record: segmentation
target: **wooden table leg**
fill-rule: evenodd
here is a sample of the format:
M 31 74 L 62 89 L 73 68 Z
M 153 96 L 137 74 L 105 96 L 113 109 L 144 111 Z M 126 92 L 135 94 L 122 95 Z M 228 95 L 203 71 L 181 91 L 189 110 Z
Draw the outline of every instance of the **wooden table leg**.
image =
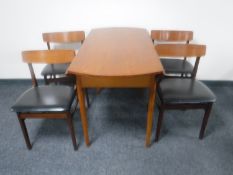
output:
M 83 88 L 82 87 L 81 80 L 80 82 L 78 75 L 77 77 L 77 81 L 76 79 L 77 85 L 76 84 L 77 88 L 77 94 L 80 106 L 80 112 L 82 125 L 84 137 L 86 145 L 88 146 L 90 145 L 88 133 L 88 125 L 86 112 L 85 103 L 85 93 Z
M 151 142 L 151 133 L 153 124 L 153 120 L 154 106 L 155 102 L 156 88 L 156 84 L 153 80 L 153 83 L 150 88 L 149 91 L 149 101 L 148 108 L 147 119 L 146 134 L 146 138 L 145 143 L 146 147 L 149 147 Z

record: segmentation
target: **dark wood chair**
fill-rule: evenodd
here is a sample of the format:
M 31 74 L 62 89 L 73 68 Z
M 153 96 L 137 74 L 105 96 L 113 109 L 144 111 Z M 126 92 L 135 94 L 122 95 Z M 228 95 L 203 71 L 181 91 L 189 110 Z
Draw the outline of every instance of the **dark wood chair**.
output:
M 38 118 L 47 119 L 65 119 L 68 124 L 69 131 L 71 135 L 74 149 L 76 150 L 77 146 L 74 128 L 72 118 L 71 112 L 71 107 L 75 97 L 76 93 L 74 87 L 65 85 L 48 85 L 38 86 L 37 80 L 34 71 L 32 64 L 35 63 L 58 64 L 68 63 L 71 62 L 75 55 L 75 51 L 71 50 L 48 50 L 44 51 L 26 51 L 22 52 L 23 61 L 27 63 L 29 67 L 32 79 L 33 87 L 25 91 L 16 101 L 11 110 L 17 113 L 18 118 L 26 143 L 28 149 L 32 148 L 25 123 L 25 119 L 34 119 Z
M 75 76 L 70 75 L 66 75 L 65 73 L 70 63 L 66 63 L 64 64 L 47 64 L 43 69 L 41 73 L 44 78 L 45 84 L 55 83 L 56 84 L 63 84 L 75 86 L 76 84 L 76 80 Z M 83 31 L 70 31 L 68 32 L 61 32 L 43 33 L 43 35 L 42 33 L 43 41 L 47 43 L 47 46 L 48 50 L 51 50 L 51 44 L 62 44 L 65 48 L 64 44 L 74 44 L 83 43 L 85 39 L 85 32 Z M 86 98 L 87 106 L 90 106 L 88 92 L 86 88 Z M 76 51 L 76 55 L 77 53 L 79 51 Z
M 152 30 L 151 32 L 151 36 L 153 43 L 157 45 L 158 44 L 163 43 L 172 44 L 170 43 L 178 44 L 176 43 L 185 44 L 183 43 L 189 44 L 190 41 L 193 40 L 193 32 L 191 31 L 168 30 L 167 30 Z M 189 76 L 190 77 L 193 70 L 193 65 L 185 58 L 187 57 L 180 58 L 161 58 L 161 62 L 164 68 L 165 72 L 167 76 L 182 76 L 180 77 L 187 76 L 185 77 Z
M 204 109 L 205 113 L 202 122 L 201 129 L 199 134 L 199 138 L 202 139 L 204 135 L 205 128 L 206 128 L 212 105 L 216 100 L 215 96 L 211 90 L 207 86 L 201 82 L 193 78 L 173 78 L 159 78 L 157 85 L 158 101 L 159 115 L 157 125 L 155 142 L 159 140 L 159 137 L 165 110 L 174 109 L 180 110 L 189 109 Z M 206 49 L 206 45 L 186 45 L 188 44 L 180 45 L 169 45 L 167 44 L 162 46 L 158 46 L 157 51 L 160 57 L 167 56 L 171 56 L 196 57 L 200 58 L 200 57 L 205 55 Z

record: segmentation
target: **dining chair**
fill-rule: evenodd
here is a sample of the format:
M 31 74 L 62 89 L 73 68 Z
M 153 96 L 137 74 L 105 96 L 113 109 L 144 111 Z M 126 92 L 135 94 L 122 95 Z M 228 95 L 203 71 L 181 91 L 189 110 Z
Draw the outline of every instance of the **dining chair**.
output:
M 212 91 L 204 84 L 200 81 L 199 81 L 194 78 L 170 78 L 166 77 L 164 78 L 160 78 L 157 83 L 158 105 L 159 111 L 159 115 L 157 123 L 156 134 L 155 142 L 156 140 L 158 142 L 163 119 L 164 117 L 164 111 L 172 109 L 172 110 L 199 109 L 204 109 L 205 113 L 203 118 L 199 135 L 199 139 L 203 138 L 205 130 L 211 110 L 213 104 L 216 100 L 216 98 Z M 206 45 L 197 45 L 189 44 L 191 45 L 183 44 L 162 44 L 156 46 L 157 53 L 162 57 L 165 56 L 171 57 L 175 56 L 188 57 L 198 57 L 200 60 L 200 57 L 205 55 L 206 51 Z
M 43 41 L 47 43 L 47 46 L 48 50 L 51 50 L 51 44 L 63 44 L 63 47 L 65 47 L 64 44 L 75 44 L 80 43 L 82 44 L 85 39 L 85 35 L 84 31 L 71 31 L 69 32 L 60 32 L 44 33 L 42 34 L 43 40 Z M 44 78 L 46 84 L 48 84 L 51 82 L 56 82 L 54 83 L 62 82 L 66 82 L 66 81 L 70 82 L 74 81 L 73 77 L 67 77 L 65 74 L 66 71 L 69 65 L 69 63 L 65 63 L 67 64 L 49 64 L 44 67 L 41 73 Z
M 71 75 L 65 75 L 65 73 L 70 63 L 66 63 L 64 64 L 47 64 L 43 69 L 41 73 L 44 78 L 45 84 L 55 83 L 56 84 L 58 83 L 63 84 L 76 85 L 76 80 L 75 76 Z M 47 43 L 47 46 L 48 50 L 51 50 L 51 44 L 63 44 L 63 48 L 65 43 L 66 44 L 74 44 L 83 43 L 85 39 L 85 32 L 83 31 L 71 31 L 69 32 L 60 32 L 44 33 L 42 34 L 43 40 L 43 41 Z M 89 100 L 88 91 L 89 90 L 85 89 L 87 106 L 90 106 Z M 77 50 L 76 53 L 77 55 Z
M 184 44 L 184 43 L 189 44 L 190 41 L 193 40 L 193 32 L 191 31 L 171 30 L 152 30 L 151 32 L 151 36 L 153 43 L 154 44 L 165 43 L 169 43 L 169 44 L 173 43 L 175 44 L 179 43 Z M 161 62 L 168 77 L 169 76 L 191 76 L 191 74 L 193 70 L 193 65 L 184 57 L 183 59 L 173 58 L 174 59 L 166 58 L 161 58 Z
M 27 90 L 20 95 L 13 106 L 11 108 L 12 111 L 16 112 L 26 144 L 28 149 L 32 148 L 25 123 L 25 119 L 35 119 L 39 118 L 46 119 L 65 119 L 67 122 L 69 131 L 72 139 L 74 150 L 76 150 L 77 146 L 74 128 L 72 118 L 72 114 L 71 107 L 75 97 L 75 91 L 74 87 L 66 85 L 43 85 L 39 86 L 36 78 L 32 64 L 36 63 L 43 64 L 60 64 L 67 63 L 71 62 L 75 55 L 75 50 L 38 50 L 36 51 L 23 51 L 22 54 L 23 61 L 28 64 L 32 80 L 33 87 Z

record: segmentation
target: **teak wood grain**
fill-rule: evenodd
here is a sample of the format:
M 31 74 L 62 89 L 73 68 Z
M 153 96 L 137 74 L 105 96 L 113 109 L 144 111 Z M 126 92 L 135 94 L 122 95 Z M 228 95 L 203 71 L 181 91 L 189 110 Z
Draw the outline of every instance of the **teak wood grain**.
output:
M 33 51 L 23 51 L 22 53 L 23 61 L 27 63 L 42 63 L 53 64 L 66 63 L 70 63 L 73 59 L 75 55 L 75 51 L 73 50 L 43 50 L 35 51 L 31 50 Z
M 151 39 L 148 33 L 145 29 L 121 28 L 108 28 L 106 29 L 98 29 L 92 30 L 86 39 L 73 62 L 71 64 L 68 70 L 69 73 L 98 76 L 130 76 L 150 74 L 162 73 L 163 69 L 157 54 L 154 50 L 154 47 L 151 41 Z
M 59 32 L 43 33 L 42 35 L 44 43 L 45 42 L 52 43 L 50 42 L 55 43 L 68 43 L 77 42 L 81 42 L 85 40 L 85 32 L 83 31 L 70 31 L 68 32 Z
M 164 57 L 200 57 L 205 55 L 206 51 L 206 47 L 205 45 L 189 44 L 159 44 L 155 46 L 155 48 L 159 56 Z
M 170 30 L 152 30 L 151 32 L 151 36 L 152 40 L 160 41 L 173 42 L 173 41 L 180 42 L 185 42 L 193 40 L 193 32 L 191 31 L 186 31 Z
M 146 146 L 150 145 L 150 140 L 153 121 L 153 116 L 154 102 L 156 93 L 155 86 L 155 75 L 163 73 L 163 69 L 148 32 L 144 29 L 126 28 L 107 28 L 103 29 L 98 29 L 92 30 L 88 37 L 86 39 L 77 55 L 72 62 L 67 71 L 67 73 L 76 75 L 77 89 L 77 94 L 80 105 L 80 111 L 83 130 L 86 145 L 90 144 L 88 133 L 87 117 L 84 100 L 85 94 L 83 89 L 86 88 L 102 88 L 100 87 L 109 88 L 148 88 L 150 91 L 150 95 L 146 126 Z

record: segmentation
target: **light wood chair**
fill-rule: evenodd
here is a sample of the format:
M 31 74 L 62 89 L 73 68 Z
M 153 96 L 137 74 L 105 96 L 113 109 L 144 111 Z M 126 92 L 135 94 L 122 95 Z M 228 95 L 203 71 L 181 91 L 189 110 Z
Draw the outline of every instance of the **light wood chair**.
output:
M 193 78 L 163 78 L 158 81 L 157 85 L 158 101 L 159 115 L 157 125 L 155 142 L 159 140 L 159 137 L 165 110 L 173 109 L 204 109 L 205 112 L 200 131 L 199 138 L 202 139 L 204 135 L 205 128 L 206 128 L 212 105 L 216 100 L 216 98 L 212 91 L 203 83 Z M 191 45 L 183 44 L 162 44 L 156 46 L 156 50 L 161 57 L 167 56 L 172 57 L 180 56 L 183 57 L 197 57 L 199 61 L 201 56 L 204 56 L 206 52 L 206 45 L 197 45 L 189 44 Z M 197 66 L 194 67 L 194 71 L 192 74 L 194 78 L 196 74 Z
M 152 30 L 151 33 L 151 37 L 154 44 L 167 43 L 169 44 L 174 43 L 174 44 L 178 43 L 185 44 L 183 43 L 189 44 L 190 41 L 193 40 L 193 32 L 191 31 L 168 30 L 167 30 Z M 191 76 L 191 72 L 193 71 L 193 67 L 191 63 L 184 57 L 183 59 L 173 58 L 174 59 L 166 58 L 161 58 L 161 62 L 164 68 L 165 72 L 168 76 Z
M 17 113 L 18 118 L 24 137 L 28 149 L 32 148 L 25 123 L 25 119 L 34 119 L 38 118 L 47 119 L 65 119 L 68 124 L 68 128 L 71 135 L 74 149 L 76 150 L 77 146 L 74 128 L 72 119 L 72 115 L 71 106 L 74 100 L 76 93 L 74 87 L 65 85 L 48 85 L 38 86 L 37 80 L 34 71 L 32 64 L 34 63 L 59 64 L 67 63 L 71 62 L 75 55 L 75 51 L 71 50 L 45 50 L 41 51 L 26 51 L 22 52 L 23 61 L 28 64 L 30 70 L 33 86 L 33 87 L 25 91 L 16 101 L 11 110 Z

